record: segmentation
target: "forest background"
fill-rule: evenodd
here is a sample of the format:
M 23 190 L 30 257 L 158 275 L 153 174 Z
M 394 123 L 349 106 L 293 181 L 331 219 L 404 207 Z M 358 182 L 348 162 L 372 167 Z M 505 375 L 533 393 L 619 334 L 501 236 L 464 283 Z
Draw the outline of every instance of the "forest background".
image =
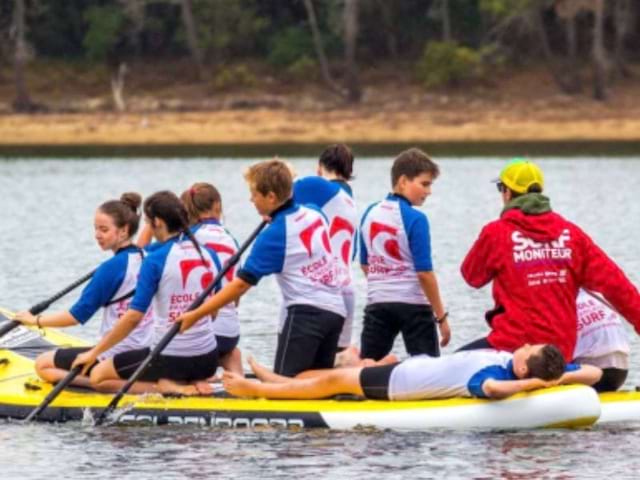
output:
M 0 0 L 0 145 L 145 144 L 329 143 L 337 141 L 372 143 L 519 141 L 640 141 L 640 83 L 637 76 L 640 59 L 640 0 L 63 0 Z

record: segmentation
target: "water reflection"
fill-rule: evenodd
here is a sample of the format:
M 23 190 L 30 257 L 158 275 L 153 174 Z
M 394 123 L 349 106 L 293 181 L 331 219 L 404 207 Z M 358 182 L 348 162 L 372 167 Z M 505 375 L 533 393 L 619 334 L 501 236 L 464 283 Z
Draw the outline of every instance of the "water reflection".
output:
M 250 431 L 244 430 L 221 430 L 193 427 L 116 427 L 102 428 L 75 426 L 39 425 L 24 426 L 4 423 L 0 432 L 3 449 L 17 440 L 22 447 L 8 456 L 0 455 L 0 466 L 4 478 L 40 478 L 44 472 L 50 477 L 82 478 L 90 473 L 92 478 L 148 478 L 161 472 L 162 478 L 209 478 L 213 476 L 241 478 L 298 478 L 312 476 L 339 478 L 357 478 L 367 474 L 386 478 L 590 478 L 594 472 L 630 479 L 640 466 L 635 454 L 636 429 L 616 428 L 575 431 L 558 430 L 527 432 L 459 432 L 442 430 L 429 432 L 348 432 L 318 431 L 296 432 L 277 430 Z M 605 460 L 602 452 L 608 452 Z

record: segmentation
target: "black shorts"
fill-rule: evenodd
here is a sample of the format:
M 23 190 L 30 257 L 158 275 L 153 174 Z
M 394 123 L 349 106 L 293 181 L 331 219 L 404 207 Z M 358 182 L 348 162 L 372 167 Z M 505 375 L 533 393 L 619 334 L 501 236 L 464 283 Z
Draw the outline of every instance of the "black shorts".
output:
M 400 362 L 397 362 L 392 364 L 379 366 L 366 367 L 361 370 L 359 378 L 360 385 L 366 398 L 374 400 L 389 400 L 388 392 L 391 373 Z
M 412 356 L 420 354 L 425 354 L 436 357 L 440 355 L 437 329 L 433 312 L 431 307 L 427 305 L 421 305 L 401 303 L 379 303 L 370 305 L 365 308 L 363 327 L 361 337 L 361 357 L 379 360 L 391 352 L 396 337 L 401 331 L 407 353 Z
M 73 347 L 67 348 L 57 349 L 54 354 L 54 360 L 53 358 L 54 366 L 57 368 L 70 371 L 73 363 L 78 355 L 85 352 L 89 351 L 92 347 Z M 87 375 L 89 375 L 94 367 L 96 366 L 99 361 L 97 361 L 88 369 Z
M 627 377 L 628 370 L 611 367 L 609 368 L 603 368 L 601 379 L 595 384 L 591 386 L 598 392 L 616 391 L 623 385 Z
M 238 345 L 240 336 L 231 337 L 216 335 L 217 348 L 219 357 L 221 357 L 229 353 L 235 349 Z
M 332 312 L 307 305 L 293 305 L 287 308 L 287 316 L 278 339 L 274 370 L 277 374 L 292 377 L 304 370 L 333 368 L 339 339 L 344 321 L 344 317 Z
M 200 355 L 188 357 L 161 355 L 151 363 L 139 379 L 141 381 L 155 382 L 162 378 L 182 382 L 190 382 L 207 379 L 215 373 L 218 365 L 218 352 L 215 348 L 212 352 Z M 149 348 L 121 352 L 113 357 L 114 367 L 120 379 L 128 379 L 151 352 Z

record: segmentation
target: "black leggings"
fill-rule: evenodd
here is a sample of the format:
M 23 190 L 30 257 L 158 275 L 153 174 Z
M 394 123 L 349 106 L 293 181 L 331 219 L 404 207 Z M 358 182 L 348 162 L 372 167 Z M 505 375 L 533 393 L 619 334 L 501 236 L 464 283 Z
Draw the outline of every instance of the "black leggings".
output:
M 627 377 L 628 370 L 616 368 L 603 368 L 602 371 L 603 371 L 601 379 L 595 384 L 592 387 L 598 392 L 616 391 L 623 385 Z

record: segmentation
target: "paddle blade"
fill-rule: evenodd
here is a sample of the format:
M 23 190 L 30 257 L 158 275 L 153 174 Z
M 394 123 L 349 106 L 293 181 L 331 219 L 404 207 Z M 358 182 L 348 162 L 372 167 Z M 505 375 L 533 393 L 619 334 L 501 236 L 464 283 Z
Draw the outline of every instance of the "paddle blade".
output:
M 180 331 L 180 323 L 175 323 L 134 372 L 113 398 L 106 408 L 102 411 L 95 424 L 96 426 L 100 426 L 112 412 L 116 409 L 118 404 L 124 395 L 128 392 L 131 387 L 140 377 L 146 370 L 153 360 L 157 358 L 167 345 Z
M 64 379 L 59 382 L 55 387 L 45 398 L 38 407 L 33 410 L 26 418 L 23 422 L 28 423 L 37 418 L 47 407 L 80 373 L 83 367 L 82 364 L 73 368 Z
M 0 327 L 0 339 L 5 335 L 7 334 L 22 324 L 19 322 L 14 320 L 10 320 L 5 324 Z

